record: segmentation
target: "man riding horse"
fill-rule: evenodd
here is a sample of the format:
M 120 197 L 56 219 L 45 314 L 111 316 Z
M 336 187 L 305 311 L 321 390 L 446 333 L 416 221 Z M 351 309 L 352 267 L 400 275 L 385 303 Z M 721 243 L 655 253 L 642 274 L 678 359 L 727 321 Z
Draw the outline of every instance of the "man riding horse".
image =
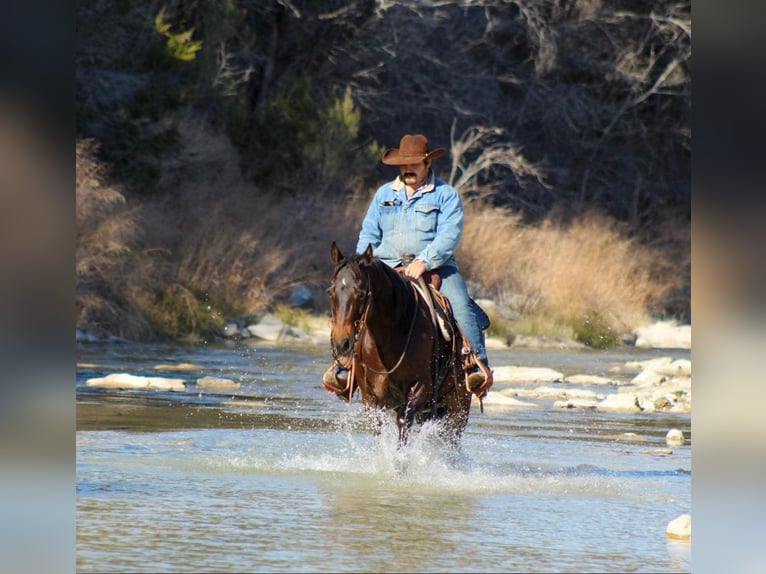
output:
M 400 167 L 400 174 L 393 180 L 382 185 L 376 192 L 369 206 L 360 231 L 356 251 L 360 254 L 372 245 L 374 255 L 393 268 L 401 267 L 404 275 L 416 280 L 428 272 L 434 272 L 440 278 L 440 291 L 449 301 L 455 318 L 469 345 L 461 351 L 467 356 L 466 386 L 483 399 L 492 383 L 492 377 L 486 353 L 484 331 L 489 323 L 485 314 L 469 296 L 465 282 L 458 269 L 454 254 L 459 242 L 463 225 L 463 209 L 460 196 L 456 189 L 435 176 L 431 168 L 432 160 L 445 154 L 444 148 L 429 150 L 427 138 L 421 134 L 402 136 L 399 148 L 387 149 L 382 156 L 382 163 Z M 324 373 L 323 380 L 325 386 L 346 387 L 348 371 L 335 364 Z

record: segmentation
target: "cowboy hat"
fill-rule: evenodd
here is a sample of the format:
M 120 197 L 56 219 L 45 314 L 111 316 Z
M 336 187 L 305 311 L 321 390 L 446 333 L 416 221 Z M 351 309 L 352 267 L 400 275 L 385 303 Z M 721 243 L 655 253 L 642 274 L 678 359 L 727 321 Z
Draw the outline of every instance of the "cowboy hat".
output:
M 382 156 L 382 163 L 389 165 L 402 165 L 413 164 L 440 157 L 446 153 L 445 148 L 439 148 L 429 151 L 427 138 L 421 134 L 405 134 L 400 141 L 400 147 L 387 149 Z

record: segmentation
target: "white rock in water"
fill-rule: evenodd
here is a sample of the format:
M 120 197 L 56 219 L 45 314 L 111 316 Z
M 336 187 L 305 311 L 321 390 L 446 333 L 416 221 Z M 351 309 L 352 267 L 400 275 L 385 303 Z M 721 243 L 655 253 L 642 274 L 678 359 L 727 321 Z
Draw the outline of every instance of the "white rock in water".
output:
M 658 373 L 672 376 L 673 377 L 691 377 L 691 361 L 687 359 L 678 359 L 667 365 L 663 365 L 657 366 L 654 370 Z
M 642 409 L 637 405 L 638 400 L 635 394 L 631 393 L 618 393 L 605 396 L 607 397 L 597 405 L 597 409 L 601 411 L 622 412 L 636 412 Z
M 541 405 L 533 403 L 521 401 L 512 397 L 506 395 L 502 393 L 494 391 L 489 391 L 484 401 L 485 408 L 489 406 L 494 407 L 530 408 L 541 408 Z
M 154 370 L 165 371 L 195 371 L 204 369 L 199 365 L 191 363 L 180 363 L 176 364 L 158 364 L 153 367 Z
M 614 379 L 600 376 L 583 374 L 578 374 L 565 377 L 564 381 L 571 384 L 586 385 L 616 385 L 619 383 Z
M 197 386 L 201 388 L 228 388 L 239 389 L 241 384 L 230 379 L 207 376 L 197 379 Z
M 682 431 L 675 429 L 671 429 L 666 435 L 666 443 L 669 445 L 681 445 L 685 443 L 685 438 Z
M 118 388 L 147 388 L 160 390 L 179 391 L 185 390 L 184 380 L 180 379 L 159 377 L 150 377 L 131 375 L 127 373 L 113 373 L 106 377 L 98 378 L 91 378 L 86 381 L 86 386 L 94 386 Z
M 569 399 L 555 401 L 552 408 L 557 409 L 559 408 L 564 409 L 595 409 L 599 403 L 595 399 L 577 398 L 573 398 Z
M 499 366 L 493 369 L 494 382 L 550 382 L 562 380 L 565 376 L 557 371 L 547 368 L 521 367 L 508 366 Z
M 276 342 L 283 338 L 289 328 L 273 315 L 267 313 L 258 323 L 249 325 L 247 329 L 250 335 L 269 341 Z
M 637 337 L 635 346 L 639 348 L 672 348 L 691 349 L 691 325 L 678 325 L 674 322 L 670 321 L 662 321 L 652 325 L 636 329 L 634 333 Z
M 691 536 L 691 519 L 690 514 L 683 514 L 669 522 L 666 529 L 666 537 L 681 540 L 690 540 Z

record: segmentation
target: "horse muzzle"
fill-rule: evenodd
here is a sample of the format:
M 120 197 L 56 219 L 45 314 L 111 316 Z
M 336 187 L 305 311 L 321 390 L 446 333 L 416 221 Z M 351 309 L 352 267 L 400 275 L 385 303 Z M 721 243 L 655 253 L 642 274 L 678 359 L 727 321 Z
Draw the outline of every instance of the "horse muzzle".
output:
M 334 338 L 331 339 L 331 345 L 332 355 L 336 360 L 340 364 L 345 368 L 349 366 L 341 363 L 344 359 L 346 363 L 350 364 L 354 348 L 354 340 L 350 337 L 343 337 L 340 341 Z

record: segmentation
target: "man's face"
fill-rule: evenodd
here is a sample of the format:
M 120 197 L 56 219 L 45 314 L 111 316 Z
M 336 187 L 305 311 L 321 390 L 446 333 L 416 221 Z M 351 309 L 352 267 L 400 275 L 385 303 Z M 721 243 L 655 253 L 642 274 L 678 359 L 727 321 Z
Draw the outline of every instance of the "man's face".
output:
M 401 165 L 400 168 L 401 178 L 404 182 L 406 184 L 412 188 L 416 188 L 423 184 L 427 177 L 430 165 L 430 161 L 428 162 L 422 162 L 414 164 Z

